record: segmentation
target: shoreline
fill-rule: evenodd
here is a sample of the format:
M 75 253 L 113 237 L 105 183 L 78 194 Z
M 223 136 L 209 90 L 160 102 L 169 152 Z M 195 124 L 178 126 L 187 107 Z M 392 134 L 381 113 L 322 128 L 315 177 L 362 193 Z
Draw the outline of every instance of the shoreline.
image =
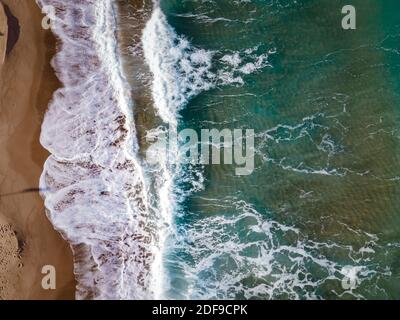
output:
M 56 74 L 64 86 L 56 92 L 43 121 L 40 142 L 51 154 L 45 164 L 39 187 L 48 191 L 43 193 L 49 219 L 69 243 L 74 254 L 74 271 L 77 281 L 76 298 L 96 300 L 111 299 L 126 300 L 151 298 L 152 294 L 149 274 L 152 266 L 154 246 L 153 226 L 149 220 L 150 214 L 146 199 L 146 186 L 142 168 L 136 156 L 137 145 L 131 107 L 131 102 L 128 85 L 123 75 L 116 36 L 116 6 L 110 0 L 97 4 L 90 2 L 84 8 L 87 15 L 94 14 L 100 18 L 83 23 L 75 21 L 69 25 L 68 20 L 74 17 L 74 13 L 83 9 L 79 4 L 72 3 L 61 7 L 59 19 L 67 23 L 57 25 L 52 29 L 61 44 L 53 63 Z M 39 0 L 40 5 L 55 5 L 56 11 L 61 4 L 48 0 Z
M 5 151 L 0 159 L 0 194 L 17 193 L 17 194 L 0 198 L 0 226 L 13 231 L 6 234 L 0 232 L 0 246 L 2 246 L 1 238 L 2 234 L 15 253 L 15 241 L 17 241 L 18 262 L 9 261 L 11 255 L 6 255 L 0 250 L 0 258 L 13 267 L 7 271 L 0 263 L 0 299 L 38 299 L 42 300 L 59 299 L 74 299 L 75 285 L 72 262 L 72 254 L 69 246 L 54 229 L 46 216 L 43 201 L 37 191 L 18 193 L 23 190 L 38 188 L 39 178 L 42 172 L 43 165 L 49 154 L 40 144 L 39 139 L 43 117 L 55 90 L 62 86 L 49 63 L 56 51 L 56 40 L 52 33 L 41 28 L 42 13 L 34 0 L 19 2 L 3 0 L 18 21 L 21 28 L 19 38 L 0 70 L 0 112 L 1 148 Z M 56 270 L 56 290 L 43 290 L 41 286 L 43 275 L 41 271 L 44 265 L 53 265 Z M 15 268 L 16 263 L 20 268 Z

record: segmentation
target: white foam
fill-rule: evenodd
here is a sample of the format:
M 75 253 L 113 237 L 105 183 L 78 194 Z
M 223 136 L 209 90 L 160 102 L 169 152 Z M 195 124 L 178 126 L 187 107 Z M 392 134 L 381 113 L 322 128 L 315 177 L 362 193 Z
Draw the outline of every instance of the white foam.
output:
M 224 55 L 220 60 L 228 67 L 220 71 L 220 74 L 229 74 L 231 79 L 236 77 L 241 79 L 238 83 L 243 83 L 242 75 L 249 75 L 263 69 L 267 67 L 272 67 L 268 60 L 270 55 L 275 52 L 272 50 L 258 55 L 256 52 L 260 49 L 256 46 L 257 47 L 245 49 L 241 52 L 233 52 L 233 53 Z
M 228 53 L 219 58 L 217 52 L 196 47 L 191 44 L 186 37 L 177 34 L 175 30 L 169 25 L 165 15 L 156 3 L 152 16 L 144 30 L 142 40 L 145 58 L 153 75 L 152 95 L 159 115 L 166 123 L 176 126 L 180 110 L 185 107 L 189 100 L 200 93 L 220 86 L 232 84 L 242 85 L 246 82 L 242 77 L 271 66 L 268 60 L 269 55 L 275 52 L 270 50 L 261 54 L 257 54 L 258 47 L 246 49 L 241 52 Z M 218 67 L 219 62 L 224 64 Z
M 235 53 L 230 55 L 225 55 L 221 58 L 221 62 L 222 61 L 232 66 L 237 68 L 242 62 L 242 60 L 238 52 Z
M 192 97 L 204 90 L 212 88 L 212 83 L 215 77 L 210 71 L 211 67 L 212 52 L 192 47 L 186 38 L 177 35 L 168 23 L 165 16 L 159 7 L 155 7 L 151 18 L 144 29 L 142 41 L 146 60 L 154 77 L 152 88 L 152 93 L 155 105 L 161 118 L 168 124 L 176 125 L 178 113 Z
M 226 215 L 200 217 L 189 225 L 179 239 L 176 249 L 185 259 L 174 261 L 175 269 L 181 270 L 186 283 L 182 287 L 186 289 L 180 291 L 181 298 L 190 299 L 284 299 L 322 299 L 324 290 L 331 290 L 330 284 L 336 283 L 340 285 L 349 283 L 349 287 L 344 287 L 338 292 L 334 292 L 338 297 L 347 294 L 356 298 L 364 298 L 356 291 L 364 282 L 375 281 L 381 276 L 387 276 L 391 273 L 369 263 L 374 248 L 380 248 L 374 235 L 362 234 L 371 250 L 356 251 L 352 246 L 341 245 L 331 242 L 317 242 L 304 236 L 299 230 L 291 226 L 284 225 L 268 217 L 268 213 L 260 213 L 251 205 L 235 198 L 203 199 L 203 203 L 212 206 L 224 206 L 225 211 L 238 212 L 234 216 Z M 335 254 L 350 258 L 345 262 L 339 262 L 334 258 Z
M 175 30 L 169 25 L 166 17 L 160 8 L 158 2 L 154 0 L 154 7 L 152 15 L 143 32 L 142 42 L 145 59 L 153 76 L 152 87 L 152 95 L 155 108 L 164 125 L 148 132 L 148 139 L 155 141 L 148 154 L 156 156 L 157 160 L 152 162 L 149 166 L 152 172 L 154 189 L 154 207 L 158 209 L 160 219 L 166 227 L 160 233 L 161 252 L 167 252 L 167 242 L 170 250 L 175 244 L 176 227 L 173 222 L 180 202 L 191 193 L 204 189 L 204 179 L 201 167 L 182 165 L 179 158 L 180 153 L 177 145 L 170 147 L 167 153 L 160 149 L 160 141 L 164 140 L 166 131 L 177 131 L 179 120 L 179 113 L 191 99 L 202 92 L 224 85 L 241 85 L 245 83 L 242 76 L 262 69 L 270 65 L 267 60 L 269 53 L 256 54 L 257 48 L 251 48 L 239 53 L 223 54 L 193 46 L 186 37 L 177 34 Z M 156 297 L 164 297 L 167 285 L 167 279 L 160 279 Z M 158 274 L 162 275 L 166 274 L 165 261 L 157 260 L 157 266 Z M 254 68 L 250 71 L 242 61 L 241 55 L 246 57 L 246 61 L 254 64 Z M 187 187 L 183 191 L 178 187 L 178 183 L 185 183 Z
M 116 25 L 113 0 L 66 1 L 62 0 L 37 0 L 40 6 L 50 5 L 55 7 L 57 19 L 52 28 L 61 42 L 60 49 L 53 61 L 53 65 L 64 87 L 56 92 L 47 112 L 42 126 L 41 144 L 52 153 L 44 166 L 40 182 L 48 216 L 55 227 L 71 245 L 74 253 L 74 271 L 77 281 L 77 299 L 134 299 L 153 298 L 157 279 L 152 277 L 154 261 L 158 259 L 157 234 L 157 224 L 148 203 L 146 179 L 141 166 L 135 155 L 137 148 L 128 92 L 118 59 L 115 35 Z

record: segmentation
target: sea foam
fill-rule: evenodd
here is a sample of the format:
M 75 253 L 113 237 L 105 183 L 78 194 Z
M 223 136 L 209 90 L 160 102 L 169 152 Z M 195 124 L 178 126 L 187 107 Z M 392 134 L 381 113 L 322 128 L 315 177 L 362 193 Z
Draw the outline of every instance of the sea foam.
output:
M 180 204 L 191 194 L 204 188 L 205 177 L 201 166 L 184 165 L 180 157 L 179 145 L 170 145 L 167 154 L 159 148 L 160 142 L 165 138 L 166 132 L 175 132 L 180 124 L 180 113 L 187 105 L 191 99 L 203 92 L 227 85 L 242 86 L 245 82 L 245 76 L 259 71 L 267 67 L 271 67 L 267 57 L 275 51 L 260 52 L 259 47 L 248 48 L 238 52 L 220 52 L 202 48 L 194 45 L 183 35 L 178 34 L 168 22 L 167 17 L 161 9 L 158 1 L 153 1 L 153 12 L 143 31 L 142 44 L 145 59 L 153 76 L 151 88 L 155 110 L 163 123 L 161 126 L 148 131 L 148 137 L 154 144 L 150 147 L 151 153 L 157 158 L 150 167 L 154 179 L 152 184 L 155 188 L 154 196 L 159 216 L 165 227 L 158 231 L 160 235 L 160 246 L 163 258 L 154 265 L 162 279 L 158 281 L 157 297 L 170 298 L 167 293 L 170 280 L 165 265 L 169 263 L 168 256 L 176 247 L 179 236 L 179 226 L 175 225 L 175 218 L 181 214 Z
M 164 256 L 169 245 L 174 245 L 176 230 L 173 222 L 178 202 L 188 194 L 176 187 L 179 180 L 192 183 L 191 192 L 201 189 L 204 179 L 199 169 L 189 170 L 179 164 L 179 159 L 170 162 L 160 154 L 156 165 L 149 164 L 137 157 L 138 146 L 132 112 L 133 107 L 128 92 L 127 83 L 122 75 L 116 40 L 116 15 L 113 0 L 94 0 L 67 2 L 60 0 L 36 0 L 40 6 L 53 6 L 57 11 L 51 28 L 60 41 L 57 54 L 52 62 L 55 70 L 64 87 L 56 91 L 42 124 L 41 143 L 51 154 L 44 167 L 40 182 L 48 216 L 54 226 L 70 244 L 74 254 L 74 270 L 77 281 L 77 299 L 137 299 L 162 297 L 166 285 Z M 239 52 L 218 53 L 193 46 L 185 37 L 175 33 L 155 0 L 153 13 L 144 30 L 142 40 L 144 55 L 153 76 L 152 93 L 155 109 L 163 122 L 162 126 L 149 131 L 149 135 L 160 136 L 169 128 L 176 129 L 179 122 L 179 113 L 193 97 L 204 91 L 225 85 L 244 85 L 244 76 L 269 66 L 268 56 L 271 52 L 257 53 L 252 48 Z M 179 158 L 179 153 L 173 150 L 168 156 Z
M 156 220 L 148 205 L 147 190 L 143 169 L 136 155 L 137 145 L 132 117 L 132 105 L 127 92 L 126 83 L 122 75 L 117 52 L 116 33 L 116 15 L 113 0 L 66 1 L 62 0 L 37 0 L 40 7 L 53 6 L 56 11 L 56 19 L 52 24 L 52 30 L 59 39 L 58 52 L 52 63 L 58 77 L 64 86 L 54 94 L 42 126 L 41 143 L 51 154 L 45 164 L 40 183 L 48 216 L 54 226 L 70 244 L 74 254 L 74 271 L 77 282 L 76 298 L 81 299 L 138 299 L 154 297 L 155 279 L 152 275 L 154 262 L 158 253 Z
M 178 147 L 167 155 L 159 150 L 156 141 L 152 154 L 158 157 L 153 166 L 156 203 L 166 227 L 160 237 L 162 257 L 157 266 L 163 278 L 159 283 L 158 297 L 167 298 L 194 299 L 238 298 L 245 299 L 265 298 L 320 299 L 319 287 L 328 288 L 332 282 L 340 282 L 344 279 L 359 285 L 373 280 L 380 275 L 385 275 L 387 271 L 360 264 L 360 257 L 365 257 L 378 247 L 378 239 L 370 235 L 365 235 L 365 242 L 360 250 L 344 245 L 338 245 L 332 242 L 316 242 L 302 234 L 299 229 L 275 221 L 268 212 L 259 212 L 253 205 L 235 197 L 214 199 L 202 198 L 202 205 L 211 207 L 224 208 L 229 212 L 237 212 L 234 216 L 226 214 L 202 217 L 195 214 L 186 221 L 178 215 L 180 201 L 190 194 L 203 188 L 204 178 L 200 169 L 184 167 L 179 161 Z M 271 66 L 267 58 L 276 51 L 260 52 L 259 46 L 238 51 L 219 52 L 194 46 L 185 36 L 177 34 L 155 0 L 153 13 L 144 30 L 142 40 L 144 55 L 153 77 L 151 89 L 155 108 L 164 124 L 148 132 L 148 137 L 153 141 L 165 136 L 168 129 L 176 130 L 180 123 L 180 112 L 192 98 L 204 91 L 228 85 L 243 86 L 247 76 Z M 346 265 L 336 262 L 332 257 L 334 250 L 349 258 Z M 265 141 L 276 138 L 273 130 L 257 135 Z M 298 130 L 303 135 L 303 126 L 284 128 L 291 132 Z M 181 191 L 178 185 L 188 182 L 194 185 Z M 345 293 L 358 298 L 363 298 L 350 288 Z M 315 270 L 325 276 L 318 278 L 312 277 Z M 330 140 L 326 140 L 324 146 L 331 150 Z M 320 170 L 317 174 L 334 174 Z M 238 230 L 247 236 L 239 238 Z M 167 157 L 174 157 L 173 162 Z M 167 270 L 169 265 L 173 271 Z
M 197 47 L 191 44 L 185 36 L 177 34 L 173 27 L 169 24 L 165 15 L 155 1 L 153 13 L 144 30 L 142 40 L 145 57 L 153 76 L 152 93 L 155 105 L 159 115 L 166 123 L 176 126 L 179 113 L 193 97 L 204 91 L 210 90 L 219 86 L 232 85 L 244 85 L 243 76 L 251 74 L 271 66 L 268 60 L 269 56 L 276 51 L 272 50 L 258 54 L 258 47 L 245 49 L 241 52 L 218 52 Z
M 390 275 L 390 271 L 367 262 L 372 256 L 374 249 L 382 249 L 376 236 L 357 230 L 353 230 L 365 241 L 360 249 L 330 241 L 320 242 L 308 238 L 298 228 L 283 224 L 269 217 L 269 213 L 256 210 L 253 205 L 237 198 L 233 197 L 224 199 L 203 198 L 203 204 L 207 206 L 217 206 L 223 211 L 234 211 L 235 215 L 228 214 L 215 216 L 210 215 L 199 219 L 191 219 L 190 225 L 180 226 L 186 230 L 176 239 L 175 250 L 180 253 L 174 255 L 174 268 L 182 271 L 180 277 L 185 279 L 184 290 L 179 290 L 179 297 L 185 299 L 323 299 L 321 293 L 328 289 L 335 297 L 348 295 L 358 299 L 364 298 L 356 289 L 360 286 L 373 283 L 379 278 Z M 334 256 L 338 253 L 347 260 L 348 265 L 338 262 Z M 332 283 L 342 283 L 343 288 L 332 289 Z M 371 291 L 375 290 L 371 285 Z

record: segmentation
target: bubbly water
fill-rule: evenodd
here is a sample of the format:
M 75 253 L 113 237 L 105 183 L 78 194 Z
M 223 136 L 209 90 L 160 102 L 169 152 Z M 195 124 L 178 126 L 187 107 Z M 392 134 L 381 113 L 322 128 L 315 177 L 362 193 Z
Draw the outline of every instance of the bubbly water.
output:
M 399 263 L 400 229 L 398 192 L 400 179 L 399 148 L 399 19 L 395 14 L 399 7 L 396 1 L 353 1 L 360 19 L 357 31 L 344 31 L 341 27 L 343 1 L 186 0 L 138 1 L 83 1 L 39 0 L 39 5 L 55 5 L 57 20 L 52 29 L 61 42 L 53 64 L 64 87 L 56 92 L 43 123 L 41 142 L 52 154 L 45 164 L 41 185 L 49 218 L 74 249 L 77 298 L 107 298 L 130 299 L 150 298 L 189 299 L 232 298 L 249 299 L 320 299 L 399 298 Z M 250 177 L 237 176 L 231 165 L 202 166 L 179 163 L 179 149 L 173 149 L 168 158 L 157 150 L 157 140 L 170 129 L 255 129 L 256 169 Z M 146 149 L 152 149 L 157 161 L 145 157 Z M 134 31 L 122 30 L 122 24 L 131 24 Z
M 42 127 L 41 142 L 52 154 L 45 164 L 40 183 L 42 189 L 47 191 L 43 194 L 49 218 L 55 227 L 71 245 L 74 253 L 75 266 L 74 270 L 77 280 L 77 298 L 110 299 L 136 299 L 153 297 L 156 285 L 152 277 L 153 267 L 158 255 L 156 214 L 148 206 L 146 185 L 142 167 L 137 157 L 137 144 L 131 104 L 126 88 L 127 84 L 122 76 L 116 45 L 116 18 L 113 0 L 68 2 L 61 0 L 42 0 L 39 5 L 51 5 L 55 7 L 57 20 L 54 24 L 53 31 L 60 40 L 59 51 L 53 61 L 53 65 L 64 86 L 56 92 L 47 112 Z

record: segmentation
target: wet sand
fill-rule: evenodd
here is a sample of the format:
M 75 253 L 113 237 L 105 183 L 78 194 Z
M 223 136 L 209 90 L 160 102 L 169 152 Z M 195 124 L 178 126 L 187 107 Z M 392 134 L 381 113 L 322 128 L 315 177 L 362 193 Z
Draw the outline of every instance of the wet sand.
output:
M 41 28 L 42 15 L 34 0 L 17 1 L 13 0 L 2 0 L 18 20 L 20 33 L 16 43 L 0 68 L 0 147 L 2 151 L 0 157 L 0 195 L 12 194 L 0 197 L 0 299 L 74 299 L 75 285 L 73 274 L 72 254 L 68 245 L 54 229 L 46 217 L 43 202 L 39 194 L 31 189 L 37 188 L 43 165 L 48 155 L 39 142 L 40 127 L 45 111 L 53 93 L 60 85 L 50 65 L 50 60 L 55 52 L 55 40 L 50 31 Z M 40 272 L 45 265 L 53 265 L 56 269 L 56 290 L 44 290 L 40 284 L 44 275 Z M 4 49 L 0 43 L 0 58 Z M 16 30 L 9 30 L 9 34 L 15 34 Z M 26 189 L 28 192 L 17 193 Z M 0 11 L 0 28 L 2 24 Z
M 137 137 L 140 148 L 140 155 L 144 156 L 149 144 L 146 138 L 148 131 L 161 125 L 160 119 L 155 116 L 157 112 L 155 111 L 151 93 L 151 88 L 152 76 L 145 60 L 141 40 L 142 32 L 148 20 L 150 19 L 152 11 L 152 0 L 117 0 L 119 11 L 119 20 L 118 24 L 119 28 L 118 37 L 119 48 L 122 60 L 124 75 L 128 82 L 131 88 L 131 97 L 134 104 L 134 119 Z M 136 23 L 131 23 L 133 19 Z

